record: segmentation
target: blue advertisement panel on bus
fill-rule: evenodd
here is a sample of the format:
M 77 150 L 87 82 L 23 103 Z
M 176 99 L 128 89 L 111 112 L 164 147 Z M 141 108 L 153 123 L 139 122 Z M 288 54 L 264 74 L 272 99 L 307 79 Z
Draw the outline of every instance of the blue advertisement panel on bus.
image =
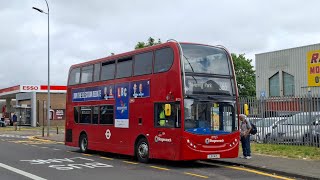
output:
M 72 100 L 73 102 L 77 102 L 94 101 L 101 100 L 105 99 L 105 100 L 114 98 L 114 85 L 109 85 L 107 86 L 102 86 L 83 88 L 77 89 L 73 89 L 72 92 Z
M 121 84 L 100 86 L 83 88 L 75 89 L 72 90 L 72 101 L 75 102 L 98 101 L 104 100 L 115 99 L 115 127 L 125 128 L 129 128 L 129 102 L 130 98 L 141 98 L 150 97 L 150 80 L 141 80 L 143 81 L 138 81 L 123 83 Z
M 129 83 L 125 83 L 123 84 L 119 84 L 115 85 L 116 93 L 115 103 L 116 108 L 115 121 L 115 127 L 126 128 L 130 127 L 129 126 L 129 97 L 130 99 L 129 92 Z
M 146 97 L 150 97 L 150 80 L 142 80 L 144 81 L 139 81 L 131 82 L 130 85 L 130 97 L 137 98 Z

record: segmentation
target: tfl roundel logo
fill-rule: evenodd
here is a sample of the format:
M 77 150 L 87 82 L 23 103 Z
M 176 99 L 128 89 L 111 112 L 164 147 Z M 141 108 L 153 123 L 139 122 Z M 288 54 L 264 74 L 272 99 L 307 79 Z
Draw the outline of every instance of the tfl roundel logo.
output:
M 206 138 L 205 141 L 206 144 L 209 144 L 210 143 L 210 139 L 208 138 Z

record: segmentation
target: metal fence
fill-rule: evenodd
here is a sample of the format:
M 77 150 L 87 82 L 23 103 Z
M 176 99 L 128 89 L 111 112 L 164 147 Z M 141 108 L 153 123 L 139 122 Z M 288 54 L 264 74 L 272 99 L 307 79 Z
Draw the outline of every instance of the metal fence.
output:
M 308 95 L 310 96 L 273 98 L 262 98 L 258 99 L 253 97 L 251 98 L 240 98 L 240 113 L 243 113 L 244 109 L 244 104 L 249 104 L 249 120 L 257 126 L 257 134 L 251 136 L 251 140 L 260 143 L 267 143 L 282 144 L 295 145 L 312 146 L 319 147 L 320 145 L 319 138 L 320 140 L 320 96 L 313 95 L 315 96 Z

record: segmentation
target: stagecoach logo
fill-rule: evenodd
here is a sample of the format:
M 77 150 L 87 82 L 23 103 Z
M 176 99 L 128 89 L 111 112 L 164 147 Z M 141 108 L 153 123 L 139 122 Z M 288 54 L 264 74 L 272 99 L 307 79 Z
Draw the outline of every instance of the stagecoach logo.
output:
M 205 141 L 206 144 L 212 143 L 221 142 L 223 143 L 224 141 L 224 139 L 215 139 L 217 138 L 214 139 L 206 138 Z
M 155 136 L 155 140 L 154 138 L 155 142 L 172 142 L 171 138 L 164 138 L 157 136 Z
M 111 137 L 111 132 L 108 128 L 105 133 L 106 139 L 110 139 Z

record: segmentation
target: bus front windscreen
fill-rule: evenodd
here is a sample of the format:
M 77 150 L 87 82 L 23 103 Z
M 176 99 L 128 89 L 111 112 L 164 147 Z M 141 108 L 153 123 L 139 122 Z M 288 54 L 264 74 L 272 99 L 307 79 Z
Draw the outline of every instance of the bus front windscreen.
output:
M 184 99 L 184 112 L 185 120 L 184 125 L 185 131 L 195 134 L 210 134 L 214 135 L 223 134 L 227 134 L 234 131 L 237 125 L 235 122 L 235 116 L 234 103 L 230 103 L 224 102 L 218 103 L 212 102 L 200 101 L 193 99 Z
M 210 46 L 201 45 L 189 44 L 181 44 L 182 48 L 184 57 L 184 64 L 185 72 L 188 73 L 188 72 L 193 73 L 217 74 L 222 75 L 231 75 L 231 72 L 228 58 L 227 57 L 226 51 L 222 50 L 222 49 Z
M 235 89 L 233 77 L 232 72 L 232 67 L 226 51 L 222 49 L 210 46 L 203 45 L 187 44 L 182 44 L 184 69 L 185 81 L 184 89 L 185 88 L 186 95 L 216 95 L 235 96 Z

